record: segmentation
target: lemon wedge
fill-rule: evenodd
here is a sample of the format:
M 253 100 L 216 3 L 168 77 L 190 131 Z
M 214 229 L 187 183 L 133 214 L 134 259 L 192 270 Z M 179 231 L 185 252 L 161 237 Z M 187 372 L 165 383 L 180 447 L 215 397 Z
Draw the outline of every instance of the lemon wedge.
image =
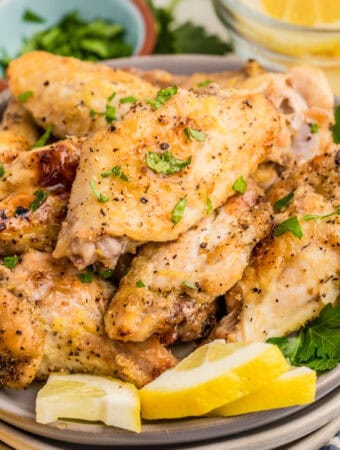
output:
M 306 404 L 313 402 L 315 400 L 316 386 L 316 372 L 306 367 L 293 368 L 268 384 L 263 388 L 240 399 L 225 405 L 211 412 L 211 414 L 217 416 L 231 416 L 253 412 Z
M 101 421 L 109 425 L 137 432 L 141 432 L 140 403 L 138 391 L 133 385 L 108 377 L 94 376 L 90 375 L 64 374 L 51 374 L 45 386 L 39 391 L 36 402 L 36 422 L 44 424 L 55 422 L 58 418 L 83 420 L 88 421 Z
M 234 343 L 228 344 L 223 340 L 216 340 L 199 348 L 184 359 L 174 368 L 165 372 L 140 390 L 142 417 L 149 419 L 176 418 L 201 415 L 259 389 L 266 384 L 288 370 L 289 366 L 277 346 L 264 343 Z
M 264 9 L 268 14 L 277 19 L 286 21 L 290 23 L 305 26 L 310 26 L 331 24 L 340 21 L 340 2 L 332 0 L 260 0 Z

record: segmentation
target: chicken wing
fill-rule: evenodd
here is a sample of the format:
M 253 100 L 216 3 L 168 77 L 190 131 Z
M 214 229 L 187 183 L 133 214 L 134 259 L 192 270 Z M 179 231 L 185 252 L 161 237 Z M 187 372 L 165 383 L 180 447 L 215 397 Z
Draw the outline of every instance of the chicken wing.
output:
M 74 178 L 79 159 L 82 140 L 74 138 L 66 141 L 62 141 L 47 147 L 36 149 L 29 152 L 19 152 L 14 160 L 4 164 L 4 174 L 0 181 L 0 255 L 6 255 L 26 252 L 29 248 L 48 251 L 53 251 L 63 218 L 65 218 L 70 189 Z M 12 155 L 16 148 L 11 145 L 9 151 Z
M 128 341 L 142 341 L 156 333 L 162 336 L 162 341 L 171 342 L 179 339 L 184 341 L 197 339 L 209 330 L 209 322 L 213 321 L 215 310 L 214 300 L 228 290 L 240 279 L 249 259 L 251 251 L 255 244 L 267 234 L 271 228 L 272 209 L 269 203 L 264 202 L 255 183 L 249 181 L 247 192 L 243 195 L 234 196 L 222 207 L 203 220 L 196 228 L 190 230 L 174 242 L 162 244 L 147 244 L 133 261 L 131 269 L 122 281 L 105 315 L 105 323 L 107 334 L 113 339 Z
M 269 101 L 260 95 L 222 99 L 212 96 L 199 95 L 182 89 L 156 111 L 143 103 L 136 105 L 113 129 L 101 130 L 88 139 L 83 151 L 78 172 L 72 190 L 68 215 L 59 236 L 54 256 L 58 258 L 68 256 L 78 268 L 82 268 L 98 260 L 113 268 L 120 254 L 133 249 L 142 242 L 173 240 L 199 222 L 206 214 L 207 203 L 213 210 L 219 207 L 234 193 L 231 185 L 241 176 L 247 178 L 266 157 L 279 131 L 278 113 Z M 154 167 L 153 161 L 172 158 L 183 166 L 168 174 L 162 168 Z
M 36 378 L 46 378 L 50 372 L 57 371 L 81 372 L 115 376 L 134 383 L 139 387 L 147 383 L 166 369 L 174 365 L 177 360 L 154 338 L 140 344 L 129 344 L 115 343 L 105 336 L 103 322 L 104 312 L 114 289 L 108 282 L 101 280 L 95 276 L 91 283 L 82 283 L 78 277 L 79 273 L 70 265 L 61 261 L 57 262 L 47 253 L 32 252 L 24 255 L 21 262 L 12 271 L 0 265 L 0 385 L 17 388 L 27 387 Z
M 20 136 L 26 140 L 28 144 L 28 148 L 29 150 L 39 137 L 39 130 L 32 117 L 30 113 L 18 102 L 12 97 L 9 101 L 0 124 L 0 130 L 11 131 L 16 137 Z
M 149 83 L 132 74 L 110 68 L 100 64 L 85 62 L 72 58 L 63 57 L 43 52 L 32 52 L 24 55 L 10 63 L 7 73 L 11 92 L 16 98 L 21 94 L 31 90 L 33 94 L 24 104 L 25 108 L 31 113 L 38 124 L 45 128 L 49 125 L 54 125 L 53 133 L 56 137 L 64 138 L 68 135 L 80 137 L 104 127 L 127 112 L 135 100 L 154 96 L 157 89 Z
M 319 156 L 303 166 L 290 177 L 274 186 L 269 193 L 269 198 L 272 204 L 290 194 L 292 199 L 286 210 L 275 215 L 275 221 L 277 225 L 288 219 L 296 216 L 303 235 L 299 238 L 288 232 L 275 237 L 275 233 L 266 239 L 259 245 L 246 270 L 241 281 L 226 294 L 227 304 L 230 312 L 221 322 L 212 334 L 211 338 L 226 338 L 230 341 L 260 341 L 275 336 L 283 336 L 298 329 L 308 321 L 316 317 L 324 305 L 335 302 L 340 293 L 340 219 L 339 215 L 340 195 L 340 179 L 339 150 L 330 148 L 325 155 Z M 293 229 L 299 231 L 296 223 Z

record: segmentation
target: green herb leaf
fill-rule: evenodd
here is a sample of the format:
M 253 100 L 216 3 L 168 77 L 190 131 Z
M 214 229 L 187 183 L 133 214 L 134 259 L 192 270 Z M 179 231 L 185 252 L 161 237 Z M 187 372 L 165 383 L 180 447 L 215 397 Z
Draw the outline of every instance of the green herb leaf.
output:
M 77 274 L 77 276 L 82 283 L 90 283 L 92 282 L 94 277 L 93 273 L 89 272 L 85 273 L 83 273 Z
M 41 23 L 45 22 L 45 19 L 44 19 L 40 16 L 31 10 L 27 9 L 24 12 L 22 17 L 24 21 L 28 22 Z
M 139 288 L 144 288 L 145 286 L 144 282 L 141 280 L 140 280 L 136 282 L 136 287 Z
M 289 232 L 293 234 L 296 237 L 300 239 L 302 238 L 303 234 L 301 227 L 298 221 L 297 216 L 294 216 L 275 226 L 274 231 L 274 236 L 277 237 L 285 233 Z
M 178 92 L 178 87 L 175 85 L 169 87 L 161 89 L 157 94 L 156 99 L 147 99 L 146 102 L 155 110 L 159 109 L 162 106 L 173 96 Z
M 109 197 L 99 192 L 94 181 L 95 180 L 91 180 L 90 183 L 90 187 L 93 193 L 99 202 L 104 202 L 102 203 L 109 201 Z
M 213 81 L 208 79 L 206 80 L 201 82 L 196 85 L 199 87 L 205 87 L 211 84 L 212 82 Z
M 324 215 L 311 214 L 307 214 L 302 217 L 302 220 L 306 221 L 313 220 L 329 218 L 329 217 L 336 216 L 340 215 L 340 205 L 334 212 Z
M 44 190 L 38 190 L 34 192 L 35 200 L 30 204 L 29 208 L 34 212 L 45 202 L 49 194 L 49 192 Z
M 32 90 L 28 91 L 26 91 L 18 95 L 18 100 L 22 103 L 28 102 L 26 101 L 34 95 L 34 94 Z
M 108 97 L 108 101 L 112 101 L 115 97 L 116 96 L 116 92 L 114 92 Z
M 289 194 L 276 201 L 274 205 L 274 211 L 277 212 L 281 212 L 285 210 L 292 202 L 294 197 L 294 190 L 292 190 Z
M 116 120 L 117 120 L 117 112 L 116 107 L 112 106 L 113 105 L 106 104 L 105 118 L 107 122 L 107 123 L 111 123 Z
M 190 282 L 186 280 L 184 280 L 183 283 L 184 286 L 189 288 L 192 289 L 196 289 L 196 286 Z
M 204 132 L 201 132 L 193 129 L 193 128 L 188 127 L 184 129 L 184 133 L 187 138 L 191 141 L 194 139 L 201 142 L 204 142 L 206 138 L 206 136 Z
M 170 151 L 165 151 L 164 153 L 148 152 L 146 156 L 146 163 L 148 167 L 152 170 L 157 173 L 161 173 L 169 175 L 181 171 L 191 163 L 191 156 L 186 160 L 176 159 Z
M 339 144 L 340 142 L 340 105 L 336 107 L 335 112 L 335 123 L 332 128 L 332 131 L 334 143 Z
M 132 96 L 126 96 L 128 97 L 124 97 L 120 99 L 120 103 L 122 104 L 131 103 L 135 103 L 139 100 L 138 99 Z
M 240 176 L 240 177 L 236 179 L 232 186 L 232 189 L 237 192 L 241 194 L 243 194 L 246 192 L 247 188 L 247 183 L 244 179 L 243 176 Z
M 209 215 L 210 215 L 213 209 L 212 203 L 209 197 L 207 197 L 206 200 L 206 214 Z
M 51 136 L 54 126 L 55 125 L 49 125 L 46 130 L 40 138 L 33 144 L 32 149 L 40 147 L 43 147 L 49 140 Z
M 1 161 L 0 162 L 0 178 L 2 178 L 5 174 L 5 169 Z
M 330 370 L 336 366 L 340 361 L 340 306 L 333 306 L 330 303 L 321 310 L 319 317 L 306 326 L 301 328 L 298 332 L 296 336 L 292 336 L 277 338 L 269 338 L 267 342 L 278 345 L 285 357 L 289 359 L 292 365 L 297 366 L 304 365 L 318 371 Z
M 172 223 L 176 224 L 183 218 L 185 207 L 186 209 L 187 202 L 186 198 L 181 198 L 176 204 L 172 212 L 172 214 L 171 219 Z
M 12 256 L 8 256 L 4 257 L 3 261 L 3 265 L 7 268 L 9 269 L 13 269 L 19 262 L 19 257 L 16 255 Z
M 108 269 L 109 270 L 103 270 L 99 272 L 99 276 L 103 279 L 106 279 L 104 280 L 111 278 L 113 275 L 113 271 Z
M 122 180 L 127 182 L 128 180 L 129 182 L 128 178 L 124 172 L 123 173 L 120 166 L 116 166 L 100 175 L 104 178 L 110 177 L 108 176 L 113 175 L 120 178 Z
M 318 133 L 319 129 L 319 125 L 316 123 L 310 123 L 309 125 L 311 133 L 314 134 Z

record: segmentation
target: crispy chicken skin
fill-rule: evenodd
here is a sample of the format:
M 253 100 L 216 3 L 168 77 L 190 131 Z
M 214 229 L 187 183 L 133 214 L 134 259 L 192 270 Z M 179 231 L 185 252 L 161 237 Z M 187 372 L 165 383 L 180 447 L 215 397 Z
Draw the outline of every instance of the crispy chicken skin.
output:
M 131 269 L 122 281 L 105 315 L 106 333 L 113 339 L 128 341 L 142 341 L 155 333 L 161 335 L 163 340 L 169 341 L 182 340 L 193 340 L 202 336 L 204 332 L 209 330 L 208 325 L 215 312 L 214 300 L 232 287 L 241 278 L 250 256 L 251 251 L 255 244 L 268 233 L 272 225 L 272 208 L 260 196 L 259 188 L 250 180 L 247 192 L 243 195 L 237 195 L 230 198 L 225 205 L 214 212 L 196 227 L 183 234 L 177 241 L 163 244 L 147 244 L 133 261 Z M 145 287 L 137 286 L 141 280 Z
M 38 124 L 45 128 L 49 125 L 54 124 L 53 134 L 59 138 L 64 138 L 68 135 L 81 137 L 91 132 L 107 126 L 108 124 L 105 118 L 106 105 L 109 104 L 115 108 L 117 119 L 129 110 L 131 103 L 120 103 L 120 99 L 130 96 L 140 99 L 154 96 L 157 89 L 149 83 L 132 74 L 110 68 L 100 64 L 85 62 L 72 58 L 63 57 L 37 51 L 26 54 L 10 63 L 7 73 L 10 89 L 15 98 L 27 91 L 33 91 L 33 95 L 24 104 L 25 108 L 31 113 Z
M 120 254 L 133 249 L 140 243 L 150 241 L 166 241 L 173 240 L 196 224 L 206 215 L 207 199 L 211 201 L 212 209 L 219 208 L 234 192 L 231 186 L 240 175 L 245 178 L 256 169 L 258 164 L 265 159 L 279 132 L 278 114 L 270 102 L 260 95 L 221 99 L 217 97 L 197 94 L 180 89 L 165 105 L 155 111 L 148 105 L 139 102 L 114 128 L 98 131 L 85 144 L 76 178 L 72 188 L 68 215 L 59 236 L 54 256 L 58 258 L 66 256 L 80 269 L 98 260 L 113 268 Z M 191 162 L 185 169 L 171 175 L 156 173 L 147 167 L 146 158 L 148 152 L 162 153 L 162 148 L 166 148 L 177 158 L 183 160 L 191 158 Z M 172 213 L 179 200 L 185 198 L 186 204 L 181 220 L 175 225 L 172 221 Z M 184 130 L 190 127 L 205 134 L 205 142 L 187 138 Z M 118 166 L 129 180 L 127 181 L 118 176 L 101 177 L 101 173 Z M 94 182 L 99 192 L 109 198 L 107 202 L 99 202 L 91 189 L 90 182 Z
M 335 302 L 340 293 L 340 217 L 336 215 L 323 219 L 304 221 L 301 217 L 307 214 L 325 215 L 334 212 L 340 204 L 340 183 L 339 150 L 330 148 L 325 155 L 317 157 L 303 166 L 290 177 L 273 187 L 268 196 L 272 204 L 294 190 L 294 200 L 285 212 L 275 214 L 275 222 L 280 223 L 292 216 L 298 216 L 303 233 L 303 238 L 299 239 L 288 232 L 278 237 L 270 236 L 262 242 L 251 259 L 241 281 L 227 293 L 226 300 L 230 312 L 221 322 L 213 332 L 211 338 L 226 338 L 230 341 L 260 341 L 275 336 L 283 336 L 298 329 L 308 321 L 318 316 L 319 312 L 326 304 Z
M 5 173 L 0 180 L 0 252 L 1 256 L 26 252 L 30 248 L 47 251 L 53 251 L 61 225 L 61 221 L 65 218 L 69 194 L 79 160 L 82 141 L 76 138 L 65 141 L 61 141 L 52 145 L 27 152 L 20 152 L 14 160 L 4 165 Z M 36 198 L 35 194 L 38 190 L 48 193 L 47 198 L 34 212 L 30 206 Z M 12 153 L 15 147 L 11 147 Z
M 55 261 L 49 254 L 34 252 L 23 255 L 21 262 L 12 271 L 0 265 L 0 385 L 17 388 L 27 387 L 35 378 L 44 379 L 52 371 L 62 371 L 117 376 L 140 387 L 150 381 L 166 369 L 174 365 L 177 360 L 154 338 L 140 344 L 129 344 L 115 343 L 106 337 L 103 324 L 103 317 L 107 304 L 113 293 L 112 285 L 94 276 L 92 283 L 82 283 L 77 276 L 77 271 L 69 264 Z
M 13 97 L 9 101 L 0 124 L 0 130 L 11 131 L 16 137 L 20 136 L 26 140 L 28 144 L 28 148 L 29 150 L 39 137 L 39 131 L 38 127 L 35 123 L 30 113 L 17 101 Z

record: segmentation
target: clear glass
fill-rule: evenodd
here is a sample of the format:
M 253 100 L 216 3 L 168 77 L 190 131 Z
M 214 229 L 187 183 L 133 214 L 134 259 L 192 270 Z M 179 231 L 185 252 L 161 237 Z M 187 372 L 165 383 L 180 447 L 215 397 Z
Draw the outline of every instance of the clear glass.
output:
M 335 93 L 340 96 L 340 26 L 315 27 L 301 26 L 292 24 L 272 18 L 255 7 L 259 3 L 255 0 L 213 0 L 214 7 L 221 21 L 227 26 L 234 44 L 236 54 L 243 59 L 255 58 L 263 65 L 272 69 L 281 70 L 287 67 L 301 63 L 311 64 L 324 70 Z

